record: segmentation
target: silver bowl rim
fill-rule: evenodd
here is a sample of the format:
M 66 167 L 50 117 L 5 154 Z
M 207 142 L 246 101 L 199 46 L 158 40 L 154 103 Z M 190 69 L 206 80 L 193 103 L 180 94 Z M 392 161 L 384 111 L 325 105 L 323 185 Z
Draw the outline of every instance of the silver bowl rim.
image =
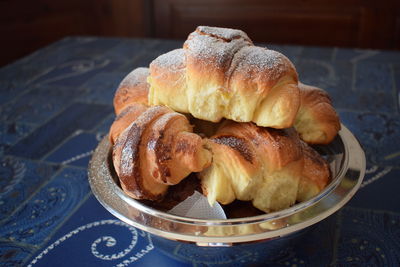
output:
M 192 242 L 200 244 L 251 242 L 280 237 L 299 231 L 324 219 L 335 212 L 347 203 L 359 188 L 365 175 L 366 163 L 364 152 L 355 136 L 343 125 L 337 136 L 341 139 L 344 148 L 341 168 L 330 184 L 316 197 L 283 210 L 266 214 L 250 217 L 220 220 L 212 219 L 207 220 L 178 216 L 157 210 L 127 196 L 114 180 L 107 162 L 111 147 L 106 135 L 96 149 L 89 164 L 88 176 L 90 185 L 93 193 L 101 204 L 110 212 L 121 220 L 137 228 L 168 239 Z M 132 213 L 141 215 L 133 217 Z M 159 227 L 165 224 L 169 227 Z

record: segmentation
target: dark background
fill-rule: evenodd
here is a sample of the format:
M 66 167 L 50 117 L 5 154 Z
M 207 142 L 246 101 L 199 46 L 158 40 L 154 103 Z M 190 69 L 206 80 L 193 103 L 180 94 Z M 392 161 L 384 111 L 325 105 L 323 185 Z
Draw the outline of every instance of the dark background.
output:
M 0 67 L 37 49 L 66 36 L 87 35 L 129 37 L 146 37 L 183 39 L 199 25 L 221 26 L 243 29 L 254 42 L 324 46 L 353 47 L 379 49 L 400 49 L 400 1 L 394 0 L 373 1 L 369 0 L 224 0 L 39 0 L 33 1 L 11 0 L 0 0 L 1 24 L 0 30 L 1 42 Z

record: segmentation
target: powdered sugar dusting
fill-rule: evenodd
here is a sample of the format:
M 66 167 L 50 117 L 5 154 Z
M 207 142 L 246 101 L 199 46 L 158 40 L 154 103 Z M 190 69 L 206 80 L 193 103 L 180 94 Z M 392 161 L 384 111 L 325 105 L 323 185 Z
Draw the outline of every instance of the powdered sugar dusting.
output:
M 233 39 L 237 39 L 242 38 L 251 42 L 249 38 L 246 33 L 240 30 L 227 28 L 214 27 L 204 26 L 201 26 L 197 27 L 196 32 L 211 36 L 218 38 L 225 39 L 225 41 L 230 41 Z
M 185 51 L 190 64 L 207 64 L 207 68 L 211 73 L 217 69 L 222 69 L 227 77 L 230 77 L 232 72 L 235 71 L 247 75 L 251 78 L 256 75 L 268 75 L 269 80 L 278 79 L 294 67 L 290 61 L 285 56 L 278 52 L 260 47 L 254 46 L 248 36 L 243 31 L 232 29 L 202 26 L 199 26 L 196 31 L 190 34 L 184 45 Z
M 185 60 L 184 51 L 183 49 L 175 49 L 158 57 L 151 63 L 150 68 L 153 65 L 164 68 L 174 69 L 178 69 L 183 68 L 185 64 Z
M 145 124 L 147 128 L 147 125 L 153 121 L 153 120 L 166 113 L 169 113 L 173 111 L 169 108 L 164 106 L 153 106 L 149 108 L 144 112 L 136 119 L 135 123 L 141 126 Z
M 243 47 L 246 46 L 252 45 L 251 41 L 244 32 L 237 30 L 233 30 L 229 29 L 208 27 L 203 26 L 198 28 L 197 31 L 190 34 L 187 41 L 185 42 L 184 47 L 189 56 L 199 60 L 205 61 L 210 65 L 214 64 L 218 67 L 224 68 L 224 65 L 228 63 L 232 60 L 234 54 Z M 210 71 L 214 71 L 211 68 Z
M 235 56 L 232 62 L 236 72 L 244 73 L 247 75 L 262 74 L 268 71 L 269 79 L 275 79 L 279 78 L 283 74 L 287 73 L 290 68 L 294 68 L 290 62 L 285 56 L 280 53 L 273 50 L 269 50 L 261 47 L 252 46 L 242 48 Z
M 138 68 L 137 68 L 128 74 L 122 81 L 119 86 L 120 88 L 123 87 L 132 87 L 137 86 L 141 84 L 146 84 L 146 80 L 149 75 L 149 70 L 148 68 L 140 67 Z

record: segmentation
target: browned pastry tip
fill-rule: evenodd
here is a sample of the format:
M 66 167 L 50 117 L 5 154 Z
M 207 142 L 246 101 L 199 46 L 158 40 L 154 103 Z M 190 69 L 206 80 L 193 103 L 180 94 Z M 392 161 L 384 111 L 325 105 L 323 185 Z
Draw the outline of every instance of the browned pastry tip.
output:
M 141 67 L 135 69 L 126 76 L 122 81 L 116 91 L 113 102 L 116 115 L 120 114 L 125 108 L 133 103 L 138 103 L 146 105 L 148 104 L 148 97 L 149 85 L 147 82 L 147 78 L 149 75 L 149 69 Z
M 303 142 L 302 143 L 302 147 L 304 159 L 304 168 L 303 166 L 302 176 L 300 180 L 297 201 L 301 202 L 309 199 L 317 195 L 324 189 L 331 179 L 330 169 L 328 164 L 321 155 L 310 146 Z
M 124 109 L 115 119 L 113 123 L 110 128 L 109 135 L 109 137 L 111 144 L 114 144 L 121 133 L 135 120 L 148 108 L 146 106 L 142 104 L 132 103 L 132 104 Z
M 332 102 L 327 92 L 319 88 L 299 83 L 301 102 L 299 111 L 297 114 L 294 126 L 297 131 L 299 132 L 301 139 L 310 144 L 329 144 L 334 139 L 341 127 L 339 118 L 332 104 Z
M 160 200 L 166 193 L 169 185 L 176 184 L 189 175 L 192 171 L 200 171 L 208 166 L 211 161 L 211 153 L 205 147 L 203 139 L 196 134 L 192 133 L 192 127 L 185 116 L 175 112 L 166 107 L 160 106 L 148 107 L 119 135 L 113 149 L 113 163 L 122 187 L 127 194 L 136 199 Z

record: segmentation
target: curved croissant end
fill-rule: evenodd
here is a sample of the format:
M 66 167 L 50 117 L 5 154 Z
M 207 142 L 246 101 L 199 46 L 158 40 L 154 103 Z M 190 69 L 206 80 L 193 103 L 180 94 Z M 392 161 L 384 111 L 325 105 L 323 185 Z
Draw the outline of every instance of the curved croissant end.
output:
M 166 107 L 158 106 L 148 108 L 137 117 L 118 137 L 113 148 L 113 159 L 114 167 L 119 178 L 123 189 L 127 194 L 136 199 L 142 199 L 157 200 L 162 198 L 167 191 L 169 185 L 178 183 L 192 172 L 201 170 L 207 167 L 211 161 L 211 153 L 205 147 L 204 141 L 197 135 L 192 132 L 192 127 L 185 116 L 177 113 Z
M 341 127 L 339 118 L 333 106 L 329 95 L 323 90 L 319 88 L 299 83 L 301 102 L 300 108 L 296 118 L 294 126 L 300 135 L 301 139 L 310 144 L 329 144 L 334 139 Z
M 311 147 L 304 142 L 300 142 L 302 143 L 302 147 L 304 159 L 304 165 L 299 185 L 297 197 L 297 201 L 301 202 L 310 199 L 320 193 L 327 185 L 331 178 L 329 167 L 328 163 Z

